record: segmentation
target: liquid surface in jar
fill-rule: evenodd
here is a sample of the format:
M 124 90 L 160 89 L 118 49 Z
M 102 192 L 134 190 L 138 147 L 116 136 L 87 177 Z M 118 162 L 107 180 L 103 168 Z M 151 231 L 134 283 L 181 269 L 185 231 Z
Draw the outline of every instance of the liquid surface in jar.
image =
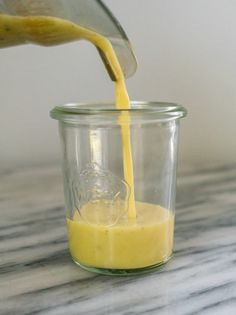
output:
M 126 215 L 123 215 L 114 226 L 103 224 L 109 216 L 110 209 L 106 207 L 106 202 L 100 201 L 100 209 L 97 208 L 99 215 L 96 219 L 93 215 L 92 222 L 83 219 L 77 210 L 74 213 L 73 220 L 67 218 L 67 223 L 70 251 L 74 260 L 82 265 L 108 269 L 131 269 L 142 268 L 158 264 L 164 262 L 171 256 L 173 243 L 174 217 L 169 211 L 159 206 L 146 203 L 137 202 L 136 207 L 137 215 L 136 222 L 131 225 Z M 92 205 L 86 205 L 87 209 L 82 209 L 90 213 Z

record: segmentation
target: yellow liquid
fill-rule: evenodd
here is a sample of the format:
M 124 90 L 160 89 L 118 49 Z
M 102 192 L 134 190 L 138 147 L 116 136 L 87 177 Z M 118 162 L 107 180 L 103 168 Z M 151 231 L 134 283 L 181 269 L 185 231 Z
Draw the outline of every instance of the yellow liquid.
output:
M 127 218 L 127 215 L 123 215 L 114 226 L 109 226 L 109 222 L 110 210 L 102 200 L 99 208 L 97 205 L 99 215 L 96 218 L 92 210 L 93 205 L 86 205 L 82 212 L 86 211 L 87 215 L 85 221 L 80 215 L 76 209 L 72 220 L 67 219 L 69 246 L 71 254 L 74 260 L 82 265 L 100 268 L 111 269 L 131 269 L 142 268 L 158 264 L 167 260 L 171 256 L 173 243 L 174 216 L 167 210 L 159 206 L 138 202 L 136 204 L 137 218 L 135 223 L 131 224 Z M 91 217 L 88 216 L 91 211 Z M 105 224 L 106 220 L 108 224 Z
M 107 227 L 106 223 L 102 224 L 88 222 L 83 220 L 76 211 L 74 215 L 73 220 L 67 219 L 70 251 L 74 259 L 78 262 L 85 265 L 103 268 L 131 269 L 149 266 L 163 262 L 171 255 L 173 239 L 173 217 L 168 210 L 154 205 L 141 203 L 135 203 L 134 189 L 133 168 L 130 137 L 129 114 L 123 111 L 119 118 L 119 123 L 121 127 L 121 132 L 123 151 L 123 157 L 124 177 L 130 188 L 130 195 L 128 207 L 128 213 L 118 220 L 114 226 Z M 110 42 L 104 37 L 94 32 L 62 19 L 57 18 L 40 16 L 24 17 L 16 17 L 5 15 L 0 15 L 0 48 L 30 42 L 45 46 L 49 46 L 82 39 L 90 41 L 92 43 L 104 53 L 116 77 L 116 109 L 129 109 L 129 98 L 127 93 L 123 74 L 117 58 Z M 108 216 L 107 209 L 102 200 L 99 209 L 99 217 Z M 88 213 L 91 206 L 87 205 Z

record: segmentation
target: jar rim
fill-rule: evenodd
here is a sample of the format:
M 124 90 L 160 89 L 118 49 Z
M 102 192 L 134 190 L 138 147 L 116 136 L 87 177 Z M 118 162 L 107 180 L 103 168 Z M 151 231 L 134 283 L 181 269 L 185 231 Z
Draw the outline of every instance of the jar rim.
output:
M 113 104 L 108 102 L 90 103 L 69 103 L 64 105 L 60 105 L 53 108 L 50 112 L 50 116 L 54 119 L 62 121 L 66 120 L 70 117 L 76 118 L 76 116 L 87 115 L 104 115 L 111 114 L 109 115 L 119 114 L 123 112 L 129 112 L 131 115 L 136 114 L 140 115 L 152 114 L 160 118 L 170 118 L 175 119 L 185 117 L 187 114 L 187 110 L 181 105 L 174 103 L 166 102 L 144 101 L 131 101 L 130 103 L 131 107 L 127 109 L 117 109 Z

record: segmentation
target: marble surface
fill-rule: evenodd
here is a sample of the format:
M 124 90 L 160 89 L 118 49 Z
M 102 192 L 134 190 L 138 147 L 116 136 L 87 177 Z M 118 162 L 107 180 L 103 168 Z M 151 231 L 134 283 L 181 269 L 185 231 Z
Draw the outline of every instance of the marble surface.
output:
M 0 207 L 1 211 L 0 230 L 0 314 L 39 314 L 43 315 L 66 314 L 94 314 L 98 315 L 113 314 L 130 315 L 134 314 L 209 315 L 236 314 L 236 165 L 191 170 L 179 175 L 178 186 L 174 258 L 160 270 L 150 274 L 128 277 L 113 277 L 97 275 L 83 271 L 71 261 L 67 247 L 65 220 L 63 206 L 62 182 L 59 169 L 55 167 L 5 171 L 1 173 L 0 192 Z

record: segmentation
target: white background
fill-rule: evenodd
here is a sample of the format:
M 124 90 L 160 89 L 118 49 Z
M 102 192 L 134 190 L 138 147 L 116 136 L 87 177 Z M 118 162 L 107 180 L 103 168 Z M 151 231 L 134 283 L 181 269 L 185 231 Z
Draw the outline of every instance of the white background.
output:
M 139 63 L 137 74 L 127 82 L 131 99 L 168 101 L 177 102 L 188 108 L 189 116 L 181 122 L 180 166 L 195 164 L 208 165 L 227 162 L 234 163 L 236 155 L 235 135 L 236 130 L 236 0 L 106 0 L 107 4 L 123 25 L 135 49 Z M 41 48 L 32 45 L 0 50 L 0 97 L 1 111 L 0 120 L 1 168 L 6 168 L 44 163 L 57 163 L 60 159 L 60 152 L 56 121 L 49 119 L 49 110 L 55 105 L 67 102 L 109 100 L 114 98 L 114 89 L 94 48 L 85 42 L 81 42 L 50 48 Z

